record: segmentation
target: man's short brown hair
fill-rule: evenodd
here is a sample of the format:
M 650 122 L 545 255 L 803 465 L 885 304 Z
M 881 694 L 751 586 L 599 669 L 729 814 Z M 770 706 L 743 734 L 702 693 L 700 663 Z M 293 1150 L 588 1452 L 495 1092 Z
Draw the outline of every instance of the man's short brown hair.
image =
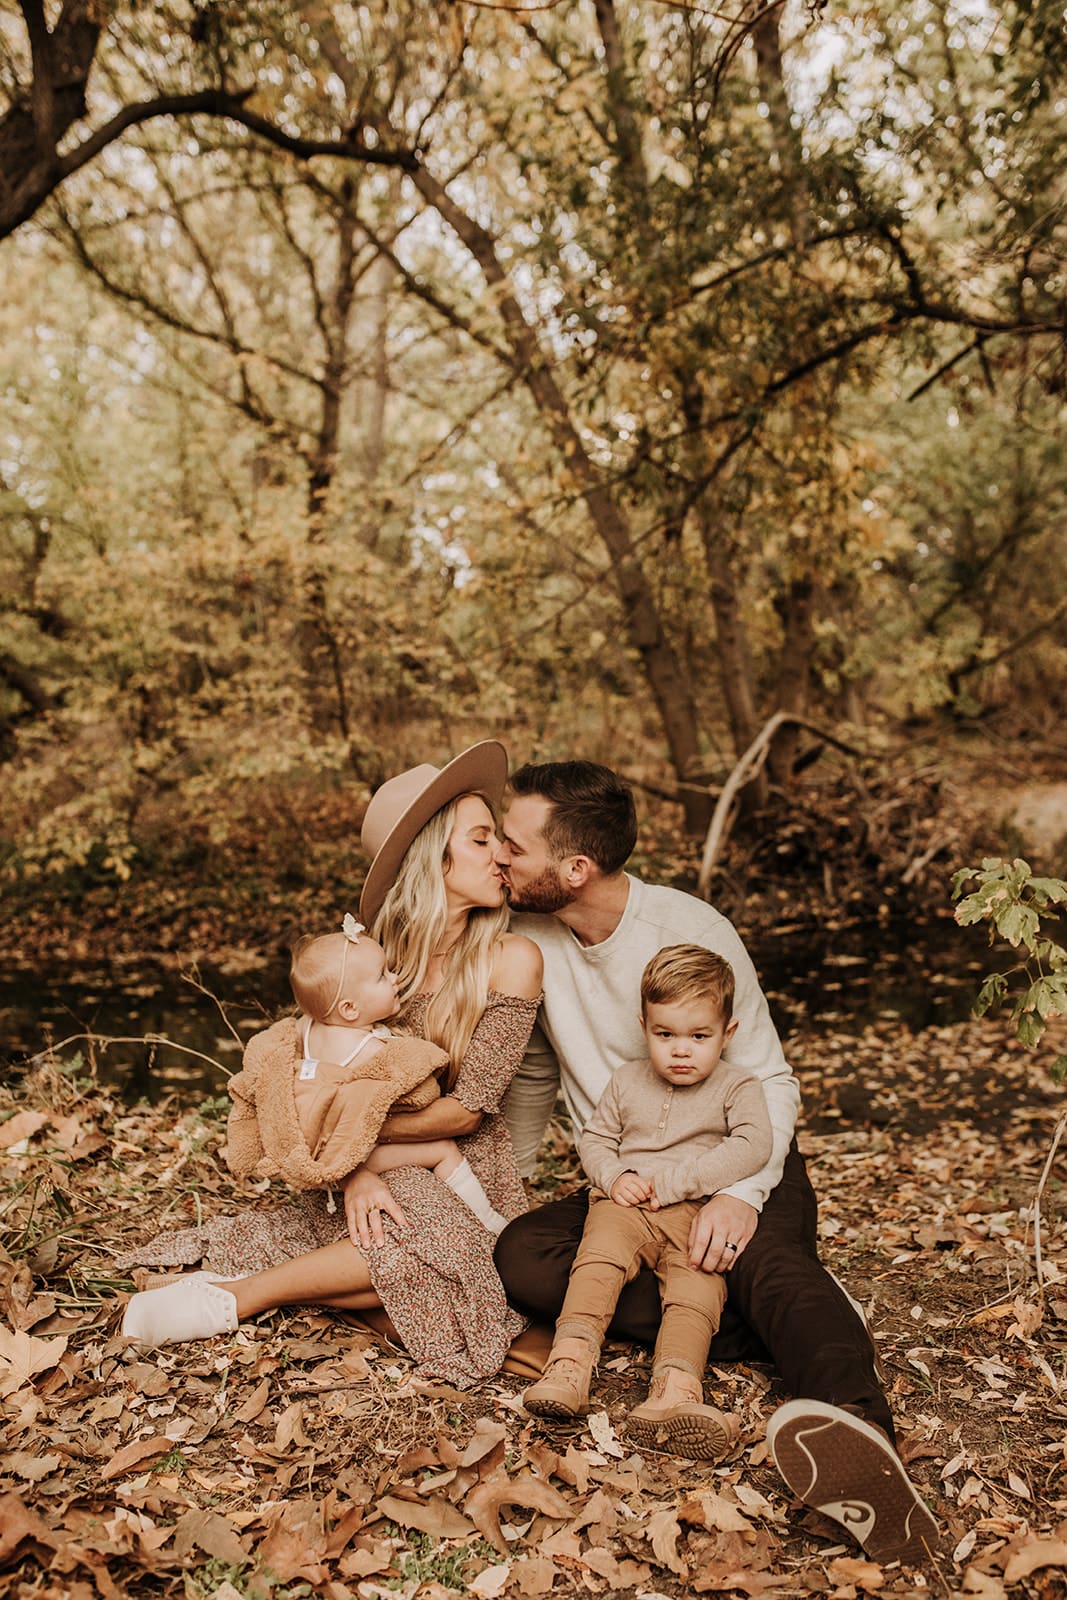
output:
M 606 876 L 620 871 L 633 851 L 637 835 L 636 811 L 630 784 L 605 766 L 582 760 L 522 765 L 510 778 L 510 789 L 515 796 L 539 795 L 550 803 L 552 810 L 540 831 L 556 861 L 579 855 L 588 857 Z
M 642 975 L 640 995 L 643 1016 L 650 1004 L 670 1004 L 692 999 L 705 999 L 716 1007 L 725 1024 L 732 1019 L 735 986 L 733 968 L 723 957 L 705 947 L 694 944 L 678 944 L 662 948 L 648 963 Z

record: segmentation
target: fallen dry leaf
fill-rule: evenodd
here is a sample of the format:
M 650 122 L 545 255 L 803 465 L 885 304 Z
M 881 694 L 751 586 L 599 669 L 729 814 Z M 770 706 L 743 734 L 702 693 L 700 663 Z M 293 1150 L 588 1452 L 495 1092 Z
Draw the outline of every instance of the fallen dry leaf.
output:
M 984 1308 L 973 1314 L 970 1320 L 973 1325 L 983 1325 L 993 1321 L 1004 1320 L 1015 1315 L 1015 1307 L 1011 1304 L 997 1304 Z
M 731 1564 L 727 1561 L 717 1561 L 701 1567 L 692 1574 L 689 1580 L 689 1587 L 694 1594 L 739 1592 L 751 1596 L 759 1596 L 769 1591 L 780 1592 L 783 1586 L 781 1575 L 773 1572 L 754 1570 L 744 1565 Z M 848 1595 L 856 1591 L 846 1588 L 837 1593 Z
M 678 1542 L 681 1536 L 681 1530 L 675 1509 L 665 1509 L 654 1513 L 650 1516 L 645 1527 L 645 1535 L 651 1545 L 658 1561 L 670 1570 L 683 1577 L 687 1575 L 687 1564 L 678 1549 Z
M 513 1562 L 512 1569 L 513 1586 L 521 1594 L 534 1600 L 538 1597 L 549 1593 L 552 1588 L 557 1571 L 554 1563 L 544 1555 L 536 1552 Z
M 345 1577 L 360 1578 L 388 1572 L 393 1564 L 394 1546 L 390 1540 L 363 1539 L 356 1542 L 355 1546 L 340 1557 L 337 1568 Z
M 755 1530 L 737 1505 L 714 1492 L 709 1491 L 690 1497 L 679 1506 L 676 1514 L 679 1521 L 688 1523 L 711 1531 L 738 1532 L 751 1539 L 755 1539 Z
M 265 1377 L 233 1413 L 234 1421 L 241 1424 L 249 1423 L 253 1421 L 261 1414 L 267 1403 L 270 1392 L 270 1377 Z
M 570 1518 L 573 1509 L 558 1491 L 544 1481 L 525 1473 L 514 1479 L 494 1479 L 481 1483 L 471 1490 L 464 1503 L 464 1508 L 478 1529 L 499 1553 L 508 1554 L 508 1547 L 500 1527 L 500 1513 L 504 1506 L 518 1506 L 539 1512 L 550 1518 Z
M 620 1560 L 605 1548 L 591 1547 L 584 1552 L 581 1558 L 583 1564 L 599 1576 L 606 1580 L 612 1592 L 639 1588 L 646 1584 L 651 1575 L 651 1569 L 647 1563 L 626 1559 Z
M 49 1319 L 55 1315 L 57 1303 L 54 1295 L 50 1294 L 33 1296 L 17 1313 L 12 1320 L 18 1330 L 28 1330 Z
M 54 1472 L 63 1465 L 65 1458 L 56 1454 L 39 1455 L 26 1451 L 15 1451 L 6 1455 L 3 1460 L 3 1466 L 5 1470 L 29 1482 L 37 1482 Z
M 396 1468 L 398 1475 L 406 1477 L 423 1468 L 432 1468 L 440 1465 L 440 1459 L 437 1453 L 427 1446 L 420 1446 L 415 1449 L 407 1452 L 399 1458 L 396 1464 Z
M 311 1584 L 322 1584 L 328 1576 L 328 1570 L 323 1563 L 327 1542 L 324 1526 L 321 1502 L 301 1499 L 284 1502 L 271 1513 L 267 1532 L 255 1549 L 257 1569 L 263 1574 L 269 1570 L 273 1582 L 292 1582 L 300 1578 Z
M 626 1451 L 617 1438 L 615 1431 L 606 1412 L 592 1412 L 586 1419 L 589 1431 L 599 1451 L 605 1455 L 619 1459 L 624 1458 Z
M 556 1475 L 575 1488 L 579 1495 L 584 1495 L 587 1491 L 590 1479 L 591 1463 L 587 1453 L 569 1444 L 565 1455 L 557 1460 Z
M 248 1552 L 231 1523 L 221 1514 L 211 1511 L 196 1509 L 185 1513 L 177 1522 L 173 1530 L 173 1549 L 175 1554 L 184 1555 L 195 1548 L 229 1565 L 242 1565 L 248 1560 Z
M 100 1470 L 99 1476 L 104 1481 L 124 1476 L 130 1471 L 166 1454 L 174 1447 L 171 1439 L 164 1436 L 153 1436 L 136 1440 L 117 1451 L 113 1457 Z
M 468 1591 L 481 1597 L 481 1600 L 494 1600 L 502 1593 L 510 1578 L 512 1569 L 510 1563 L 504 1563 L 486 1568 L 467 1584 Z
M 329 1530 L 326 1548 L 327 1559 L 335 1559 L 349 1544 L 366 1520 L 366 1507 L 362 1504 L 353 1504 L 347 1508 Z
M 414 1528 L 435 1538 L 463 1538 L 474 1532 L 474 1524 L 465 1517 L 443 1496 L 432 1495 L 425 1500 L 411 1501 L 387 1494 L 377 1501 L 375 1508 L 390 1520 L 405 1528 Z
M 506 1440 L 507 1432 L 505 1425 L 483 1417 L 476 1423 L 474 1431 L 464 1450 L 452 1461 L 444 1464 L 462 1468 L 476 1465 L 500 1444 Z
M 596 1534 L 592 1536 L 595 1543 L 602 1543 L 605 1536 L 614 1530 L 618 1517 L 618 1503 L 616 1498 L 605 1489 L 599 1487 L 586 1503 L 572 1518 L 569 1524 L 569 1531 L 576 1532 L 586 1528 L 596 1527 Z
M 14 1151 L 16 1147 L 30 1140 L 39 1130 L 47 1125 L 51 1119 L 48 1114 L 29 1110 L 20 1112 L 0 1123 L 0 1151 Z
M 66 1352 L 68 1342 L 66 1337 L 47 1339 L 36 1338 L 20 1330 L 12 1332 L 0 1327 L 0 1397 L 11 1395 L 28 1384 L 37 1374 L 54 1368 Z
M 542 1538 L 539 1548 L 541 1553 L 555 1562 L 578 1567 L 582 1565 L 583 1551 L 580 1537 L 566 1528 Z
M 27 1543 L 38 1544 L 51 1552 L 64 1541 L 54 1533 L 37 1513 L 29 1509 L 18 1495 L 12 1492 L 0 1496 L 0 1562 L 6 1563 L 13 1554 Z
M 1042 1308 L 1037 1302 L 1027 1302 L 1017 1297 L 1013 1302 L 1012 1309 L 1015 1314 L 1015 1321 L 1008 1327 L 1007 1334 L 1009 1338 L 1017 1337 L 1027 1340 L 1031 1339 L 1044 1322 L 1044 1313 Z
M 852 1585 L 866 1592 L 874 1592 L 884 1586 L 885 1575 L 881 1567 L 874 1563 L 860 1558 L 840 1557 L 830 1562 L 827 1567 L 828 1575 L 838 1584 Z
M 275 1433 L 274 1446 L 277 1451 L 284 1452 L 294 1443 L 301 1449 L 314 1448 L 314 1443 L 306 1434 L 303 1427 L 304 1415 L 304 1407 L 302 1402 L 294 1401 L 287 1407 L 278 1420 Z
M 1003 1570 L 1005 1583 L 1011 1584 L 1039 1569 L 1050 1566 L 1067 1567 L 1067 1541 L 1056 1539 L 1033 1538 L 1014 1551 Z
M 0 1249 L 0 1308 L 5 1316 L 14 1326 L 18 1326 L 18 1314 L 34 1296 L 35 1288 L 33 1275 L 26 1263 L 13 1261 Z
M 963 1574 L 962 1589 L 967 1595 L 975 1595 L 980 1600 L 1006 1600 L 1006 1591 L 1003 1583 L 995 1575 L 985 1573 L 970 1565 Z

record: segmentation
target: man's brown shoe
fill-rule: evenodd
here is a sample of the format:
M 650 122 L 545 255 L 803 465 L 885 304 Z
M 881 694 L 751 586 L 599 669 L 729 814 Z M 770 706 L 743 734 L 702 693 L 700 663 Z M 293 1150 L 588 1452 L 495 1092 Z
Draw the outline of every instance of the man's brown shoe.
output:
M 780 1473 L 798 1499 L 839 1523 L 873 1560 L 880 1562 L 896 1560 L 915 1563 L 927 1560 L 938 1548 L 938 1524 L 912 1486 L 897 1453 L 882 1430 L 847 1411 L 825 1402 L 793 1399 L 773 1414 L 767 1429 L 767 1444 Z

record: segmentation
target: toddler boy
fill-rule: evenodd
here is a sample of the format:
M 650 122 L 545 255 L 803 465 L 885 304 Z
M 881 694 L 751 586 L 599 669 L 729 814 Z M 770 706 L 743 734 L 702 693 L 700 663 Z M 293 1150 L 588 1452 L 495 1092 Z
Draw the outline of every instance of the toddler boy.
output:
M 574 1418 L 588 1413 L 590 1377 L 621 1289 L 646 1264 L 660 1281 L 662 1315 L 648 1399 L 627 1418 L 626 1434 L 638 1447 L 662 1449 L 694 1459 L 714 1459 L 730 1448 L 736 1429 L 728 1418 L 703 1402 L 702 1375 L 726 1297 L 725 1279 L 690 1263 L 689 1229 L 708 1196 L 759 1171 L 770 1157 L 772 1134 L 760 1082 L 723 1064 L 719 1057 L 738 1025 L 732 1015 L 734 980 L 730 964 L 701 945 L 666 946 L 646 965 L 641 981 L 641 1021 L 648 1047 L 648 1058 L 626 1063 L 614 1072 L 578 1142 L 582 1163 L 593 1184 L 589 1212 L 543 1377 L 523 1397 L 528 1411 L 551 1418 Z

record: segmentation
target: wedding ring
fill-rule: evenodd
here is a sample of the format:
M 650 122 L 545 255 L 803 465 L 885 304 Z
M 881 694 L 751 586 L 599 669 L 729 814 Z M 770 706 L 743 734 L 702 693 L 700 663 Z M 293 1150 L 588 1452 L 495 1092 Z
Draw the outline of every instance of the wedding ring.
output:
M 731 1251 L 736 1253 L 738 1249 L 738 1245 L 734 1243 L 727 1243 L 725 1248 Z

